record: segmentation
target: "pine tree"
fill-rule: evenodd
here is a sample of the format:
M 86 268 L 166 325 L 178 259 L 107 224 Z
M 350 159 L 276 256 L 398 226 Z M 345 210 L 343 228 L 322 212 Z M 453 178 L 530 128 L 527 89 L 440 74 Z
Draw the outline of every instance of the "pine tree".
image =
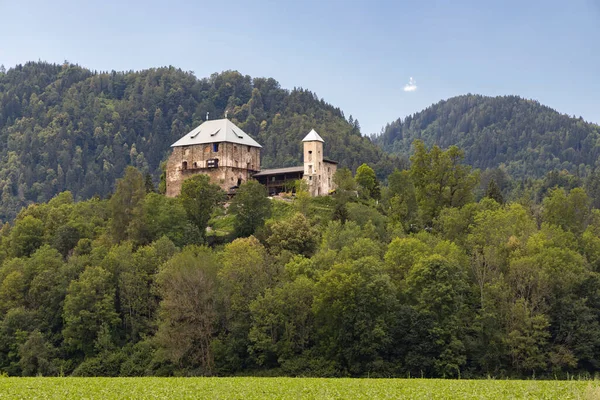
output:
M 486 190 L 486 197 L 490 198 L 494 200 L 500 204 L 504 204 L 504 199 L 502 195 L 501 191 L 499 187 L 496 183 L 494 179 L 491 179 Z

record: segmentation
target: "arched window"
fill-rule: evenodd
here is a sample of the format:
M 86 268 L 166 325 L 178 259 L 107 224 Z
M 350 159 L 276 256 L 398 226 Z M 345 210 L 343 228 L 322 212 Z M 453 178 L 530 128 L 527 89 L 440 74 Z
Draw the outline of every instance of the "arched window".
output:
M 188 165 L 187 161 L 183 161 L 182 164 L 182 170 L 187 170 Z

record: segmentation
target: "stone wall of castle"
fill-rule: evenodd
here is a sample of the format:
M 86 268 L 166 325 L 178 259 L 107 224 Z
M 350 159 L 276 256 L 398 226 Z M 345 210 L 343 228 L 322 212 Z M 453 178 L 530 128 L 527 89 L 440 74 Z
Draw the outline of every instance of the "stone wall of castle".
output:
M 253 173 L 260 170 L 260 148 L 232 143 L 221 142 L 208 144 L 174 147 L 166 165 L 166 196 L 174 197 L 180 194 L 183 181 L 188 178 L 198 174 L 204 174 L 209 176 L 212 183 L 218 184 L 223 190 L 227 191 L 232 187 L 248 181 Z

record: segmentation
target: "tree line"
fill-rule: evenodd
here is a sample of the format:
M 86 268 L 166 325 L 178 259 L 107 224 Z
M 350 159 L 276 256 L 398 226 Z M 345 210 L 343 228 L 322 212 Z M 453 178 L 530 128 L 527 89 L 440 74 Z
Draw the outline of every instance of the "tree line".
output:
M 565 377 L 569 374 L 595 375 L 600 367 L 600 212 L 595 206 L 593 181 L 578 184 L 560 172 L 524 188 L 488 177 L 464 164 L 462 151 L 454 146 L 446 150 L 416 142 L 409 169 L 396 169 L 382 182 L 370 165 L 362 164 L 355 174 L 343 167 L 334 175 L 337 188 L 334 196 L 311 198 L 301 185 L 282 199 L 269 199 L 263 186 L 254 181 L 243 184 L 229 203 L 220 188 L 201 175 L 185 180 L 180 197 L 170 199 L 156 192 L 152 183 L 136 168 L 128 167 L 111 197 L 76 201 L 70 192 L 62 192 L 46 203 L 33 204 L 21 210 L 14 222 L 5 224 L 0 231 L 0 371 L 10 375 L 141 376 L 246 375 L 414 377 Z

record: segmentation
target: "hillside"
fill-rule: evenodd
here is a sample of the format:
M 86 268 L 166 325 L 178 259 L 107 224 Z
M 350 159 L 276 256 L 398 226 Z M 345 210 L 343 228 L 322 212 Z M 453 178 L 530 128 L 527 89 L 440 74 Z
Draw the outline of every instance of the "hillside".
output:
M 112 192 L 115 179 L 122 176 L 126 165 L 134 165 L 143 172 L 151 174 L 156 182 L 160 173 L 160 164 L 170 150 L 170 145 L 202 121 L 208 111 L 211 118 L 221 118 L 227 109 L 229 118 L 263 145 L 262 167 L 289 166 L 300 162 L 302 137 L 313 127 L 325 138 L 325 152 L 331 158 L 352 169 L 364 162 L 374 165 L 382 177 L 392 170 L 392 160 L 366 138 L 361 136 L 358 121 L 347 121 L 340 110 L 328 104 L 310 91 L 301 89 L 285 90 L 273 78 L 252 78 L 231 70 L 198 80 L 193 74 L 172 67 L 130 72 L 99 73 L 71 64 L 58 65 L 41 62 L 32 62 L 0 72 L 0 190 L 1 196 L 0 219 L 11 219 L 22 206 L 32 202 L 44 202 L 63 190 L 70 190 L 76 199 L 86 199 L 96 195 L 104 197 Z
M 600 152 L 600 126 L 588 123 L 582 119 L 570 117 L 533 101 L 514 96 L 490 97 L 469 94 L 448 99 L 404 119 L 399 119 L 387 125 L 383 133 L 374 140 L 390 153 L 409 154 L 413 140 L 420 139 L 430 146 L 436 144 L 444 148 L 454 144 L 465 151 L 465 161 L 477 168 L 486 169 L 503 165 L 514 178 L 539 177 L 554 169 L 565 169 L 575 174 L 586 175 L 594 168 Z

